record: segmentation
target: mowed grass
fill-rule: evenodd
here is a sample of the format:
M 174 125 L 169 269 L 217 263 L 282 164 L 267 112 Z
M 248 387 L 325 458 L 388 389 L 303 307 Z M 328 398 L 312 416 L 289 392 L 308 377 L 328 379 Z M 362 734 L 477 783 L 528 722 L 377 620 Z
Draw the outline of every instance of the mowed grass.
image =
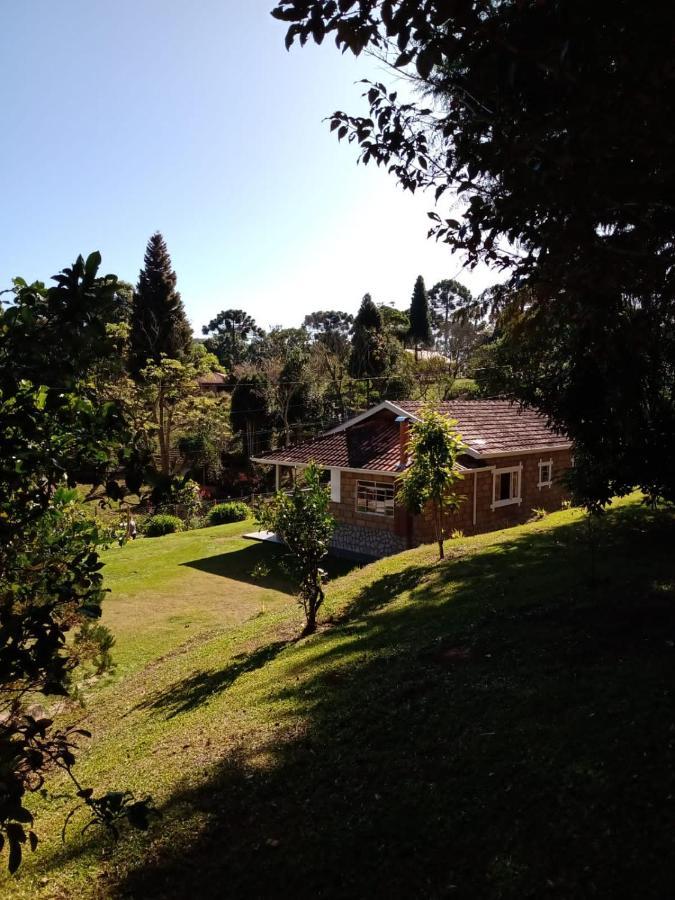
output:
M 519 528 L 448 543 L 450 559 L 439 565 L 432 548 L 419 548 L 332 579 L 320 634 L 297 642 L 301 616 L 283 578 L 252 578 L 257 562 L 273 563 L 277 550 L 243 541 L 239 525 L 138 542 L 107 554 L 107 580 L 112 590 L 105 615 L 118 637 L 116 674 L 86 689 L 87 708 L 70 711 L 95 733 L 76 767 L 83 782 L 99 789 L 122 787 L 153 794 L 163 815 L 146 835 L 126 831 L 116 847 L 77 818 L 64 845 L 58 832 L 72 801 L 56 784 L 51 804 L 35 799 L 42 844 L 17 877 L 0 883 L 4 897 L 445 897 L 488 898 L 671 897 L 675 875 L 673 816 L 675 800 L 675 516 L 672 510 L 651 511 L 631 498 L 613 506 L 590 542 L 586 516 L 574 509 Z

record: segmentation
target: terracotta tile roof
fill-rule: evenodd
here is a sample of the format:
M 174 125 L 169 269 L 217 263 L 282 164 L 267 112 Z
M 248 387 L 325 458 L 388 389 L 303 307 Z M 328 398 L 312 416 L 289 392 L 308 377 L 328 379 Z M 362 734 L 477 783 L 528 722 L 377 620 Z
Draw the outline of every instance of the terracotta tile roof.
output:
M 482 454 L 507 453 L 533 449 L 553 449 L 569 446 L 569 439 L 549 428 L 544 417 L 532 409 L 525 409 L 507 400 L 454 400 L 439 404 L 440 411 L 458 421 L 457 428 L 467 446 Z M 424 406 L 420 401 L 393 401 L 399 408 L 414 415 L 418 414 Z
M 343 431 L 321 435 L 294 446 L 269 452 L 255 458 L 259 459 L 282 460 L 290 464 L 297 463 L 301 464 L 314 460 L 318 465 L 348 468 L 360 468 L 394 472 L 398 471 L 399 457 L 399 425 L 392 420 L 388 422 L 366 420 Z
M 535 449 L 552 450 L 570 445 L 567 438 L 552 431 L 546 424 L 545 419 L 533 410 L 523 409 L 509 401 L 495 400 L 457 400 L 439 404 L 440 411 L 458 421 L 457 428 L 468 448 L 481 455 L 506 454 Z M 340 431 L 324 434 L 293 446 L 272 451 L 255 458 L 261 461 L 280 462 L 287 464 L 305 464 L 312 460 L 322 466 L 372 470 L 395 473 L 399 471 L 399 424 L 394 421 L 395 413 L 381 413 L 373 418 L 366 418 Z M 395 406 L 415 417 L 425 404 L 415 401 L 394 401 Z M 465 469 L 483 468 L 487 463 L 468 454 L 462 454 L 457 460 Z

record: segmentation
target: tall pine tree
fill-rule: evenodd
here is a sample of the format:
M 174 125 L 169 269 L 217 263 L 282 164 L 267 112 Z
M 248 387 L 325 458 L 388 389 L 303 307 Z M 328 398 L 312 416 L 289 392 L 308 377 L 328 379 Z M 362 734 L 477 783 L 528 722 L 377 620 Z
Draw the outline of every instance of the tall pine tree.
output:
M 365 294 L 358 312 L 354 320 L 352 331 L 351 350 L 349 364 L 349 373 L 353 378 L 366 380 L 366 402 L 369 402 L 371 383 L 371 379 L 382 377 L 387 367 L 386 344 L 383 328 L 382 317 L 380 311 L 372 300 L 370 294 Z
M 188 355 L 192 342 L 192 333 L 180 295 L 176 288 L 177 277 L 172 268 L 171 259 L 163 236 L 158 231 L 149 239 L 144 258 L 144 267 L 140 272 L 138 284 L 133 299 L 130 340 L 130 371 L 136 377 L 149 362 L 159 363 L 163 354 L 172 359 L 180 359 Z
M 423 277 L 419 275 L 416 280 L 412 296 L 409 315 L 410 323 L 409 336 L 412 340 L 415 351 L 415 358 L 418 359 L 418 350 L 420 346 L 429 346 L 432 339 L 429 304 Z

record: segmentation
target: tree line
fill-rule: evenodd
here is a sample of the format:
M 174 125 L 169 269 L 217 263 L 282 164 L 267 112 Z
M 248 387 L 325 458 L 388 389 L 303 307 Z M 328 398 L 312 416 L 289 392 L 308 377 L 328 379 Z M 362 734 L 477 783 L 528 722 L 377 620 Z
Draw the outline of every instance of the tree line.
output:
M 456 379 L 472 375 L 479 349 L 491 340 L 494 328 L 481 312 L 483 295 L 475 299 L 464 285 L 454 279 L 441 280 L 427 292 L 422 275 L 416 279 L 407 311 L 388 303 L 377 303 L 366 293 L 355 316 L 343 310 L 308 311 L 299 327 L 273 327 L 266 331 L 243 309 L 224 309 L 203 327 L 201 340 L 193 338 L 165 240 L 159 232 L 150 237 L 136 287 L 119 280 L 116 289 L 116 306 L 105 325 L 114 342 L 114 353 L 102 359 L 93 376 L 101 398 L 118 402 L 135 433 L 135 450 L 144 454 L 144 470 L 157 497 L 176 495 L 176 475 L 188 473 L 203 482 L 222 480 L 225 490 L 241 485 L 248 458 L 276 444 L 286 445 L 386 398 L 441 400 L 457 395 Z M 220 391 L 204 391 L 201 380 L 212 371 L 226 376 Z M 463 382 L 464 392 L 476 387 Z

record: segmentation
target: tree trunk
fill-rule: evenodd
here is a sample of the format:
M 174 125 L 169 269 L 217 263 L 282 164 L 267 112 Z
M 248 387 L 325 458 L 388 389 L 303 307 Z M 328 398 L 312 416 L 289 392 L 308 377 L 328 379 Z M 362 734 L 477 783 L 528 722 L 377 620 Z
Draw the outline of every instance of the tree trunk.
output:
M 160 386 L 158 397 L 158 437 L 160 452 L 160 462 L 162 473 L 167 476 L 170 474 L 169 451 L 167 444 L 165 430 L 165 413 L 163 399 L 163 388 Z
M 439 551 L 439 559 L 442 560 L 445 558 L 444 551 L 444 537 L 443 514 L 443 506 L 442 502 L 437 502 L 435 506 L 436 528 Z

